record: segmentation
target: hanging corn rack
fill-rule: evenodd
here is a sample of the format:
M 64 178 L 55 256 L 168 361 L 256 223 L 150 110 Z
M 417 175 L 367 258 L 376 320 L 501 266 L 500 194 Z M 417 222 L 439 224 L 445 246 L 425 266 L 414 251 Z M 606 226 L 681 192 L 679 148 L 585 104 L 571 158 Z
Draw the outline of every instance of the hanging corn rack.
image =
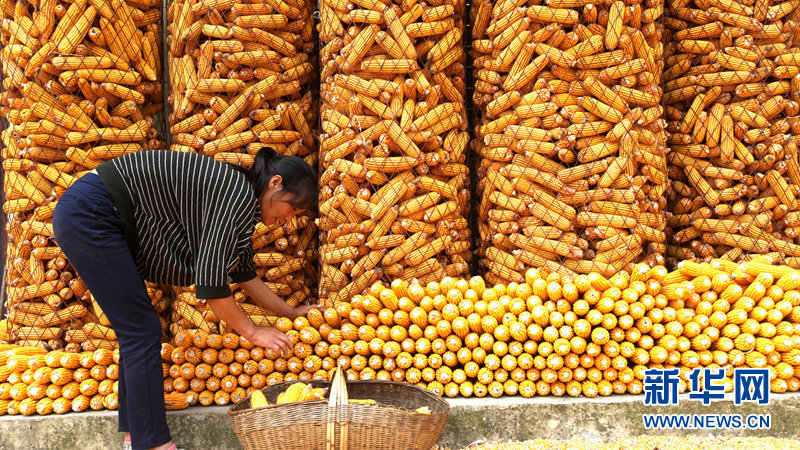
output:
M 2 130 L 4 182 L 4 213 L 9 214 L 7 259 L 8 331 L 15 343 L 53 349 L 62 348 L 70 344 L 87 349 L 114 345 L 115 338 L 101 312 L 53 239 L 52 214 L 59 197 L 74 181 L 106 160 L 126 153 L 164 147 L 157 131 L 157 116 L 162 109 L 160 41 L 161 5 L 147 0 L 78 0 L 66 3 L 47 0 L 39 2 L 4 2 L 0 11 L 2 22 L 0 61 L 4 76 L 0 100 L 0 112 L 10 125 Z M 149 290 L 155 304 L 161 300 L 162 291 L 152 285 Z
M 669 221 L 670 231 L 669 261 L 723 259 L 734 261 L 747 260 L 751 255 L 777 251 L 789 256 L 786 263 L 800 268 L 800 204 L 796 201 L 800 190 L 800 170 L 797 153 L 800 142 L 800 42 L 800 9 L 792 2 L 764 1 L 743 4 L 693 0 L 669 5 L 665 22 L 668 29 L 663 82 L 665 112 L 670 134 L 670 187 L 668 194 L 672 216 Z
M 168 26 L 170 97 L 169 120 L 173 151 L 196 152 L 249 169 L 255 155 L 263 146 L 273 147 L 279 154 L 303 157 L 312 167 L 317 167 L 317 66 L 313 33 L 313 5 L 308 0 L 243 2 L 205 0 L 197 2 L 176 0 L 169 3 Z M 316 288 L 316 247 L 317 231 L 313 215 L 301 215 L 282 225 L 257 225 L 253 238 L 257 271 L 274 292 L 293 306 L 310 299 Z M 206 305 L 194 299 L 193 288 L 178 290 L 177 301 L 184 304 L 175 309 L 174 318 L 179 328 L 229 331 L 229 327 L 216 319 Z M 235 289 L 234 297 L 258 325 L 268 325 L 272 320 L 260 307 L 248 301 L 243 291 Z M 208 328 L 197 320 L 215 324 Z
M 322 99 L 320 225 L 321 304 L 333 305 L 365 291 L 376 279 L 434 280 L 446 275 L 463 276 L 469 272 L 470 238 L 467 217 L 469 195 L 466 153 L 469 138 L 466 128 L 463 37 L 464 1 L 435 4 L 384 1 L 348 3 L 327 0 L 320 3 L 320 20 Z
M 472 7 L 475 105 L 479 115 L 474 144 L 477 156 L 480 271 L 493 283 L 522 282 L 527 267 L 543 267 L 567 276 L 597 272 L 608 277 L 642 259 L 653 265 L 663 263 L 665 232 L 666 147 L 659 84 L 662 69 L 660 16 L 664 2 L 622 1 L 552 0 L 541 6 L 539 2 L 477 1 Z

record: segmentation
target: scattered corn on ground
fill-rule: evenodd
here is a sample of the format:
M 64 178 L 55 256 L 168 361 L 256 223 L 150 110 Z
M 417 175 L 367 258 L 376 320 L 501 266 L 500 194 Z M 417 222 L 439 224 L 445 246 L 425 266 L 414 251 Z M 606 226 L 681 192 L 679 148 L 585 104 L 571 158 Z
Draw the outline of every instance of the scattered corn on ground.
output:
M 731 450 L 736 449 L 759 450 L 779 450 L 800 449 L 800 442 L 788 439 L 762 438 L 691 437 L 643 436 L 632 438 L 627 438 L 608 443 L 603 443 L 578 439 L 573 439 L 565 441 L 539 439 L 521 442 L 494 443 L 468 446 L 468 450 L 525 450 L 529 449 L 554 450 L 679 450 L 687 449 L 710 450 Z
M 800 271 L 776 264 L 776 255 L 764 255 L 742 264 L 719 260 L 708 263 L 683 262 L 673 273 L 660 266 L 636 265 L 632 273 L 621 272 L 607 279 L 599 274 L 580 275 L 574 279 L 531 269 L 525 273 L 526 282 L 487 286 L 480 276 L 466 280 L 447 277 L 424 286 L 395 279 L 388 287 L 379 282 L 372 285 L 367 294 L 296 320 L 280 319 L 274 324 L 294 340 L 294 354 L 284 359 L 233 334 L 180 333 L 162 347 L 165 393 L 175 409 L 189 405 L 224 405 L 244 399 L 250 391 L 283 381 L 330 378 L 338 365 L 344 368 L 348 379 L 384 379 L 410 382 L 445 396 L 562 395 L 591 397 L 643 392 L 644 370 L 655 367 L 680 368 L 680 391 L 686 391 L 690 371 L 697 367 L 726 367 L 725 387 L 731 391 L 733 367 L 770 367 L 772 392 L 800 391 Z M 115 408 L 116 352 L 103 349 L 94 352 L 72 353 L 0 347 L 0 413 L 29 414 Z

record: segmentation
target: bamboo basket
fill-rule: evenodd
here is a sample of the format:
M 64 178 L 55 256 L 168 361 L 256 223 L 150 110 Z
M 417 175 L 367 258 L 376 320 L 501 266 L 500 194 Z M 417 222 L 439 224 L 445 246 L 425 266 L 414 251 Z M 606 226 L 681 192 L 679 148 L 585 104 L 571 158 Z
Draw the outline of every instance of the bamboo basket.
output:
M 250 395 L 233 405 L 228 412 L 234 430 L 244 450 L 271 448 L 276 450 L 303 449 L 324 449 L 328 443 L 328 424 L 333 423 L 332 448 L 339 450 L 354 449 L 430 449 L 435 443 L 447 422 L 450 411 L 449 403 L 431 392 L 407 383 L 391 381 L 362 380 L 346 382 L 349 399 L 373 399 L 381 406 L 362 404 L 347 404 L 330 407 L 328 399 L 282 404 L 275 404 L 278 395 L 295 382 L 285 382 L 270 386 L 262 390 L 270 405 L 254 409 L 249 408 Z M 330 388 L 333 382 L 326 380 L 314 380 L 309 382 L 315 388 Z M 412 411 L 426 405 L 432 414 L 420 414 Z M 346 437 L 342 441 L 343 430 Z

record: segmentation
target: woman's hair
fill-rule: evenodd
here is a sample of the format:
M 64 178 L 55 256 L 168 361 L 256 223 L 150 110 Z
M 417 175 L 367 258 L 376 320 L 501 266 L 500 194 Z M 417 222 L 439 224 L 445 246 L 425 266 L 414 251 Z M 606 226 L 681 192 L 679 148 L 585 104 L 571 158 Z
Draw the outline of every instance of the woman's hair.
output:
M 287 201 L 295 207 L 299 209 L 315 212 L 317 208 L 318 198 L 318 188 L 316 174 L 310 165 L 302 158 L 295 156 L 278 155 L 272 147 L 262 147 L 255 156 L 253 164 L 249 170 L 232 164 L 235 169 L 244 174 L 258 196 L 267 186 L 271 178 L 276 175 L 280 175 L 282 179 L 282 191 L 292 193 L 292 198 Z

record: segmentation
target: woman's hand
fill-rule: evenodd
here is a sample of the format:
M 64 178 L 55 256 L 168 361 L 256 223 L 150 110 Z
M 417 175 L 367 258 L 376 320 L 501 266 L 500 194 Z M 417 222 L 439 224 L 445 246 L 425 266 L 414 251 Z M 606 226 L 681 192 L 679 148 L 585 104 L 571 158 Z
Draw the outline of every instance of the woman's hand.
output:
M 262 347 L 266 349 L 271 349 L 275 352 L 284 357 L 288 357 L 293 352 L 293 345 L 291 340 L 286 334 L 275 328 L 269 327 L 257 327 L 252 337 L 248 337 L 248 340 L 256 346 Z
M 294 316 L 292 319 L 299 317 L 305 316 L 310 310 L 315 309 L 321 312 L 324 312 L 324 308 L 318 304 L 312 305 L 300 305 L 294 308 Z

